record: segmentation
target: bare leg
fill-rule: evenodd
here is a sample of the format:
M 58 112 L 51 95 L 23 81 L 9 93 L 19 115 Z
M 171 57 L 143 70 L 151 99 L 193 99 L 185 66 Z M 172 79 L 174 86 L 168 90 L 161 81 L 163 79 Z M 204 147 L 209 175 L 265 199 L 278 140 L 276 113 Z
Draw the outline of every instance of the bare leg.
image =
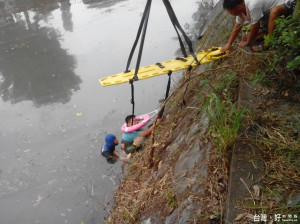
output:
M 268 35 L 272 34 L 275 28 L 276 24 L 275 22 L 277 18 L 281 16 L 286 14 L 287 12 L 286 7 L 283 5 L 278 5 L 280 6 L 276 6 L 271 9 L 270 12 L 268 26 Z M 256 52 L 259 52 L 267 49 L 269 47 L 266 42 L 264 45 L 265 46 L 252 46 L 252 50 Z M 257 39 L 260 35 L 259 33 L 256 38 Z M 261 37 L 263 37 L 262 35 Z
M 131 155 L 133 154 L 129 153 L 126 158 L 127 159 L 123 160 L 121 165 L 122 173 L 124 176 L 125 166 L 128 162 L 128 165 L 130 163 L 129 159 L 133 156 Z
M 264 33 L 262 29 L 259 29 L 259 30 L 256 37 L 255 36 L 255 40 L 259 40 L 265 36 L 266 35 L 265 31 Z
M 287 13 L 286 9 L 284 5 L 274 6 L 270 11 L 270 14 L 268 26 L 268 31 L 270 35 L 274 30 L 276 25 L 275 20 L 282 15 L 285 15 Z

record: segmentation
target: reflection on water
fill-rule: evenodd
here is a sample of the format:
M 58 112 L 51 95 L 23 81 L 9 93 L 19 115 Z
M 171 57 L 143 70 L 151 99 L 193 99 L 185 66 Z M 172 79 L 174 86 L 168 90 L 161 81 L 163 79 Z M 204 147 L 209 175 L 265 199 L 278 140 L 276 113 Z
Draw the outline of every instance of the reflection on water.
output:
M 146 0 L 119 0 L 84 1 L 80 0 L 0 0 L 0 96 L 1 126 L 0 130 L 1 160 L 0 199 L 0 211 L 1 223 L 45 223 L 80 223 L 82 219 L 86 224 L 103 223 L 103 218 L 106 213 L 90 196 L 86 191 L 94 192 L 95 199 L 105 202 L 109 201 L 114 188 L 115 176 L 120 174 L 120 163 L 112 167 L 95 154 L 102 146 L 105 133 L 121 134 L 119 128 L 126 114 L 131 111 L 130 96 L 130 85 L 124 85 L 102 88 L 97 79 L 123 70 L 138 28 Z M 154 0 L 152 6 L 143 60 L 144 65 L 173 58 L 173 51 L 178 48 L 178 41 L 169 40 L 176 34 L 161 0 Z M 167 77 L 158 77 L 136 83 L 136 108 L 139 113 L 155 110 L 158 101 L 163 95 L 167 84 Z M 196 0 L 174 0 L 174 10 L 179 9 L 177 14 L 182 26 L 185 22 L 192 25 L 191 15 L 197 8 Z M 43 198 L 40 207 L 33 206 L 38 198 Z M 187 33 L 194 37 L 192 26 Z M 31 102 L 35 105 L 38 109 L 32 107 Z M 81 186 L 88 186 L 84 190 Z M 43 106 L 53 103 L 51 106 Z
M 202 0 L 202 1 L 197 3 L 199 4 L 198 10 L 197 12 L 193 14 L 193 18 L 196 23 L 195 24 L 196 29 L 199 31 L 198 38 L 202 38 L 201 37 L 204 33 L 208 27 L 216 17 L 223 9 L 222 6 L 222 2 L 224 1 L 216 0 L 213 1 L 209 0 Z
M 73 30 L 72 14 L 70 10 L 71 8 L 71 4 L 69 0 L 60 0 L 61 5 L 60 9 L 62 13 L 61 12 L 61 17 L 63 22 L 63 26 L 66 31 L 68 31 L 72 32 Z
M 59 34 L 52 27 L 41 27 L 38 22 L 42 20 L 47 21 L 54 9 L 61 8 L 63 24 L 65 30 L 72 31 L 73 27 L 72 20 L 72 15 L 70 12 L 70 2 L 61 0 L 60 3 L 53 1 L 28 0 L 20 1 L 5 0 L 4 4 L 1 4 L 1 12 L 0 16 L 2 19 L 0 37 L 0 69 L 2 77 L 0 81 L 0 94 L 3 100 L 15 103 L 26 100 L 31 100 L 36 107 L 47 104 L 56 102 L 63 103 L 70 101 L 72 93 L 80 88 L 81 79 L 73 72 L 76 67 L 76 61 L 74 57 L 68 54 L 66 50 L 61 48 L 59 40 Z
M 84 4 L 88 4 L 90 8 L 91 7 L 104 8 L 110 7 L 116 4 L 117 3 L 124 1 L 128 1 L 126 0 L 82 0 L 82 1 Z

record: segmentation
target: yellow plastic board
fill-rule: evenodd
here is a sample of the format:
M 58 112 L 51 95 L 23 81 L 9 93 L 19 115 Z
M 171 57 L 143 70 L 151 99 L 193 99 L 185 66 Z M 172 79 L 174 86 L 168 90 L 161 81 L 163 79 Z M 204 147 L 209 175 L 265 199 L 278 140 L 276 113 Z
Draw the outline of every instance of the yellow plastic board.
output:
M 176 71 L 186 69 L 190 66 L 196 66 L 197 64 L 191 54 L 181 60 L 179 59 L 175 59 L 159 63 L 159 65 L 157 64 L 150 65 L 148 66 L 140 67 L 137 75 L 139 80 L 145 79 L 149 78 L 168 73 L 170 71 Z M 197 56 L 198 61 L 202 64 L 226 57 L 230 53 L 227 51 L 221 54 L 221 47 L 214 47 L 207 50 L 199 52 Z M 124 74 L 124 72 L 107 77 L 100 79 L 99 80 L 102 86 L 106 86 L 115 85 L 123 83 L 128 83 L 134 76 L 135 70 L 131 70 L 130 72 Z

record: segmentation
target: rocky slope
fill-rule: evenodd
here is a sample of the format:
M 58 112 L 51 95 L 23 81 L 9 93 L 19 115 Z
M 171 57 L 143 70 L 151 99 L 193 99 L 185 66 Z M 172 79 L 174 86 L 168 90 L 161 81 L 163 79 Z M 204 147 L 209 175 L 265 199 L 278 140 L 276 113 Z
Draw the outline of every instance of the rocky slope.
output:
M 142 150 L 136 153 L 114 197 L 115 205 L 106 223 L 163 223 L 167 224 L 176 223 L 227 223 L 238 222 L 242 223 L 253 222 L 256 214 L 273 214 L 275 210 L 287 213 L 296 214 L 297 208 L 292 206 L 287 210 L 282 207 L 283 199 L 279 200 L 276 196 L 279 192 L 286 196 L 293 191 L 294 195 L 290 197 L 295 205 L 300 204 L 297 200 L 299 193 L 299 172 L 296 167 L 299 162 L 299 142 L 298 137 L 299 113 L 299 91 L 292 86 L 288 86 L 288 94 L 272 86 L 253 85 L 249 78 L 255 75 L 257 70 L 265 66 L 266 62 L 264 54 L 253 54 L 247 50 L 234 48 L 229 57 L 223 60 L 199 66 L 190 71 L 186 71 L 182 79 L 165 103 L 166 107 L 163 120 L 155 129 L 151 137 L 147 141 Z M 228 37 L 234 20 L 225 12 L 221 12 L 199 42 L 199 48 L 204 49 L 210 46 L 222 46 Z M 282 139 L 294 159 L 289 159 L 291 169 L 287 172 L 278 170 L 275 174 L 270 171 L 272 165 L 270 161 L 275 158 L 280 143 L 267 145 L 275 137 Z M 291 174 L 294 179 L 282 189 L 268 181 L 261 181 L 269 175 L 275 175 L 283 181 Z M 285 167 L 286 155 L 284 151 L 280 153 L 282 160 L 275 164 L 279 167 Z M 294 84 L 300 78 L 295 76 Z M 268 195 L 267 187 L 273 193 Z M 246 163 L 245 170 L 240 167 Z M 262 147 L 262 141 L 268 142 Z M 274 110 L 279 112 L 271 114 Z M 285 128 L 281 129 L 282 124 Z

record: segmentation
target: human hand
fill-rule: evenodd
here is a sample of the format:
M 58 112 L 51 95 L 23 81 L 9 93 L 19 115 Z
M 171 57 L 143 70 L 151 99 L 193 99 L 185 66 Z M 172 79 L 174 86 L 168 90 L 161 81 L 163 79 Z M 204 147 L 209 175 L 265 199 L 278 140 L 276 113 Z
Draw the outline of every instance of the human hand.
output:
M 119 156 L 120 161 L 127 162 L 127 157 L 120 156 L 120 158 Z
M 161 122 L 162 118 L 157 118 L 156 120 L 156 124 L 159 124 Z
M 121 148 L 124 153 L 124 150 L 126 147 L 124 143 L 121 143 Z
M 130 163 L 132 156 L 132 154 L 130 153 L 126 156 L 128 157 L 123 157 L 119 159 L 125 164 L 128 163 Z
M 229 44 L 227 43 L 223 48 L 222 46 L 221 53 L 224 53 L 225 51 L 230 49 L 231 48 L 231 44 Z

